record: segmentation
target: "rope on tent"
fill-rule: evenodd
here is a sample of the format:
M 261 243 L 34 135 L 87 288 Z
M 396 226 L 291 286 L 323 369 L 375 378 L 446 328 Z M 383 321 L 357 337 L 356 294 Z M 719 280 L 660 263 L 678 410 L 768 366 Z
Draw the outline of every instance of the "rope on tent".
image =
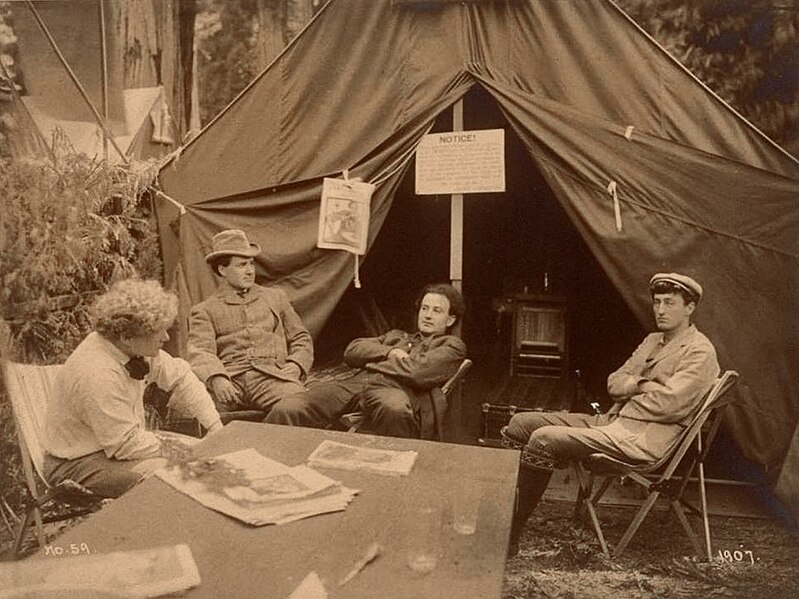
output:
M 617 193 L 617 183 L 614 181 L 610 181 L 607 187 L 607 192 L 612 196 L 615 221 L 615 225 L 617 232 L 622 232 L 622 222 L 620 209 L 620 205 Z
M 359 256 L 356 252 L 354 255 L 353 253 L 355 259 L 354 264 L 354 269 L 353 284 L 356 289 L 361 289 L 361 282 L 359 276 L 359 266 L 360 260 Z
M 174 205 L 178 208 L 180 215 L 186 215 L 186 209 L 184 205 L 154 187 L 150 187 L 151 191 L 155 193 L 156 196 L 166 200 Z
M 356 289 L 361 289 L 361 284 L 359 272 L 360 266 L 360 257 L 356 250 L 351 252 L 354 256 L 354 265 L 353 284 Z M 361 177 L 356 177 L 350 180 L 348 168 L 343 168 L 342 173 L 345 186 L 352 189 L 352 183 L 360 183 L 363 181 Z

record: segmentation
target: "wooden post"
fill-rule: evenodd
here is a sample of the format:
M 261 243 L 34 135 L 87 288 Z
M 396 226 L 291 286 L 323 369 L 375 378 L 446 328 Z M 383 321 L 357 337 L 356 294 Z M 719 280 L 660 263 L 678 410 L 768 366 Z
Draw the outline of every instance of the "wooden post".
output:
M 450 277 L 451 283 L 457 290 L 462 292 L 463 274 L 463 217 L 464 213 L 463 200 L 463 194 L 451 194 L 451 201 L 450 270 Z M 455 428 L 454 437 L 451 441 L 460 442 L 464 441 L 463 429 L 462 384 L 448 397 L 450 419 Z M 463 111 L 463 100 L 459 99 L 453 106 L 453 131 L 463 131 L 464 126 Z M 453 328 L 452 334 L 462 337 L 462 323 L 459 319 Z
M 102 115 L 106 125 L 108 122 L 109 103 L 108 96 L 108 58 L 106 32 L 104 2 L 104 0 L 99 0 L 98 4 L 99 10 L 100 34 L 100 39 L 102 66 Z M 103 141 L 104 159 L 107 163 L 109 157 L 108 150 L 109 132 L 107 128 L 103 126 Z
M 450 249 L 450 277 L 452 285 L 461 292 L 462 290 L 463 268 L 463 194 L 451 194 L 451 226 Z M 453 131 L 463 131 L 463 99 L 456 101 L 453 107 Z

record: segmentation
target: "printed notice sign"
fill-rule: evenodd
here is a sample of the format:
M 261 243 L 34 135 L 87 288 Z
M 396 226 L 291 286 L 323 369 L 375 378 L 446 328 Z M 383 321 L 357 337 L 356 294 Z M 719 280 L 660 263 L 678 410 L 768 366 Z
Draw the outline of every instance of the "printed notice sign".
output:
M 492 192 L 504 192 L 505 186 L 504 130 L 500 129 L 434 133 L 424 136 L 416 151 L 416 194 L 423 195 Z

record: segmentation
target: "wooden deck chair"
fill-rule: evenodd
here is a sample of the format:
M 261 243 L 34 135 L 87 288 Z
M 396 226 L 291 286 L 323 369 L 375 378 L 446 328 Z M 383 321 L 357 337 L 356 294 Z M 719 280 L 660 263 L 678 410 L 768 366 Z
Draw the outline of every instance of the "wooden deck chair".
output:
M 465 358 L 461 363 L 457 371 L 442 385 L 441 389 L 448 401 L 456 397 L 455 392 L 463 380 L 466 374 L 473 365 L 472 359 Z M 366 423 L 366 416 L 363 411 L 359 410 L 343 414 L 338 422 L 349 432 L 356 432 L 364 430 Z M 460 406 L 454 406 L 450 404 L 447 411 L 460 413 Z M 458 401 L 461 399 L 457 396 Z
M 629 464 L 600 453 L 594 453 L 584 460 L 573 464 L 578 484 L 578 493 L 575 509 L 576 518 L 587 511 L 603 552 L 609 557 L 610 553 L 596 511 L 604 494 L 615 479 L 625 478 L 642 487 L 648 495 L 613 551 L 615 557 L 622 553 L 661 494 L 668 499 L 674 512 L 687 534 L 697 555 L 707 554 L 708 561 L 712 561 L 712 553 L 704 473 L 704 461 L 719 427 L 724 409 L 733 399 L 725 393 L 736 383 L 738 372 L 728 370 L 720 376 L 705 397 L 702 406 L 669 452 L 656 462 L 644 464 Z M 684 499 L 683 494 L 689 479 L 697 469 L 701 506 L 697 508 Z M 701 516 L 703 524 L 705 547 L 703 548 L 683 509 L 685 506 L 692 514 Z M 595 484 L 599 478 L 601 482 L 595 490 Z
M 43 472 L 44 452 L 43 448 L 44 430 L 47 403 L 52 394 L 54 381 L 60 365 L 43 366 L 23 364 L 4 361 L 0 364 L 7 394 L 11 404 L 26 485 L 33 499 L 18 527 L 13 547 L 13 558 L 17 558 L 27 531 L 34 520 L 36 525 L 39 544 L 43 546 L 46 541 L 42 524 L 64 520 L 92 512 L 98 508 L 102 498 L 74 481 L 66 480 L 54 486 L 48 485 Z M 47 504 L 60 507 L 56 512 L 44 514 Z

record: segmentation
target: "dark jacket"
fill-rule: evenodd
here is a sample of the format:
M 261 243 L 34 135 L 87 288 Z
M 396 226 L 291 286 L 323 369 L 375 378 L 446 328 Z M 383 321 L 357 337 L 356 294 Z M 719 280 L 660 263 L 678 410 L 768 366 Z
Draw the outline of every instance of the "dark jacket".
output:
M 372 373 L 378 373 L 407 391 L 415 410 L 420 412 L 422 438 L 441 438 L 441 427 L 447 406 L 446 400 L 440 387 L 455 373 L 466 356 L 466 346 L 460 338 L 450 335 L 424 337 L 419 333 L 411 334 L 396 328 L 378 337 L 354 339 L 347 347 L 344 354 L 344 360 L 350 367 L 363 368 Z M 409 354 L 409 358 L 387 357 L 392 348 L 401 348 Z

